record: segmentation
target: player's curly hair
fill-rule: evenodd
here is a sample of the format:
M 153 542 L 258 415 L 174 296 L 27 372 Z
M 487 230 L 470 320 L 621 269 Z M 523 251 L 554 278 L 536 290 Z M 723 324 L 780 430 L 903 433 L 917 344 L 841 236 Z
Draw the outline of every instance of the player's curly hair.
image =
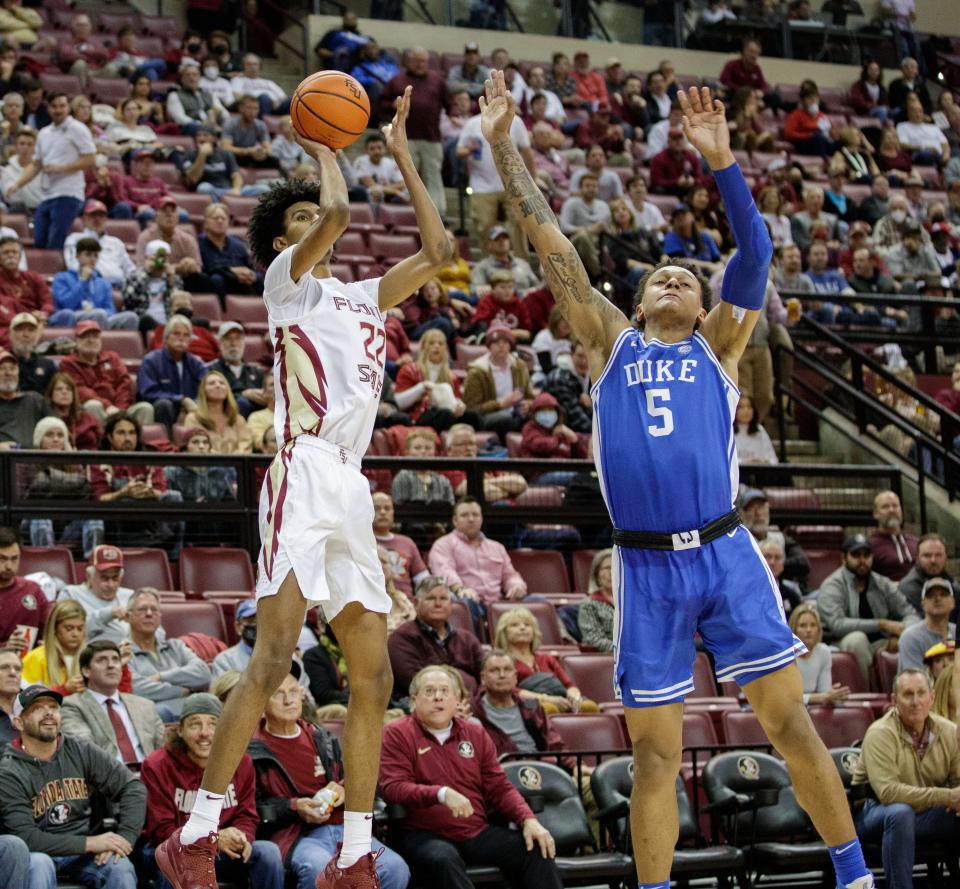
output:
M 700 285 L 701 306 L 709 313 L 712 303 L 712 292 L 709 281 L 702 273 L 698 265 L 684 258 L 668 258 L 660 261 L 651 269 L 644 274 L 639 281 L 633 299 L 632 308 L 633 316 L 636 317 L 636 311 L 642 300 L 646 286 L 651 277 L 662 268 L 670 266 L 681 268 L 691 273 L 696 279 Z
M 254 260 L 266 269 L 278 254 L 273 245 L 274 239 L 285 235 L 284 219 L 286 210 L 294 204 L 305 201 L 317 202 L 319 193 L 319 183 L 298 179 L 289 179 L 273 184 L 267 192 L 260 197 L 250 216 L 248 227 L 248 243 Z

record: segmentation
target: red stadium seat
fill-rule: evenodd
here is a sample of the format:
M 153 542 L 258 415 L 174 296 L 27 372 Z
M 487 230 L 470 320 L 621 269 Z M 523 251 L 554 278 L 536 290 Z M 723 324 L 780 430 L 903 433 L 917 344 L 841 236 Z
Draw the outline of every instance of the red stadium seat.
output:
M 767 487 L 762 490 L 769 503 L 771 511 L 782 510 L 820 510 L 821 506 L 820 501 L 816 493 L 808 489 L 787 487 Z
M 169 440 L 167 430 L 163 423 L 150 423 L 143 426 L 141 432 L 141 437 L 144 444 L 155 444 Z
M 237 196 L 229 194 L 224 194 L 221 200 L 227 207 L 230 212 L 232 223 L 244 225 L 249 221 L 251 212 L 258 202 L 258 198 Z
M 852 693 L 867 693 L 866 682 L 855 656 L 849 652 L 831 651 L 831 662 L 832 681 L 848 687 Z
M 713 746 L 719 743 L 713 722 L 708 714 L 701 712 L 689 712 L 685 710 L 683 714 L 682 739 L 682 747 L 705 746 Z M 697 757 L 698 769 L 711 756 L 708 752 L 698 752 Z M 683 753 L 682 762 L 690 763 L 692 759 L 691 753 Z
M 33 573 L 45 572 L 64 581 L 68 584 L 77 584 L 73 557 L 69 548 L 62 546 L 42 547 L 20 546 L 20 565 L 18 575 L 23 576 Z
M 575 654 L 562 658 L 562 664 L 574 684 L 578 687 L 585 697 L 598 703 L 612 703 L 617 700 L 613 683 L 613 654 Z
M 469 366 L 471 362 L 488 353 L 487 347 L 483 345 L 464 343 L 457 344 L 457 355 L 453 367 L 466 370 Z
M 469 607 L 461 600 L 453 600 L 451 614 L 449 620 L 451 627 L 461 632 L 466 631 L 475 634 L 474 624 L 470 612 Z
M 590 714 L 556 714 L 548 717 L 552 725 L 570 750 L 581 751 L 627 750 L 628 744 L 619 716 L 609 711 Z M 595 761 L 595 757 L 584 757 L 584 764 L 592 765 Z
M 202 633 L 227 643 L 226 629 L 222 612 L 216 603 L 204 601 L 187 601 L 180 603 L 167 603 L 162 606 L 161 622 L 168 638 L 176 638 L 191 633 Z
M 342 740 L 344 728 L 344 720 L 324 720 L 321 724 L 323 728 L 335 735 L 338 739 Z
M 352 265 L 341 262 L 335 262 L 330 264 L 330 274 L 344 283 L 352 283 L 355 279 Z
M 536 619 L 542 635 L 541 645 L 555 645 L 562 644 L 563 640 L 559 620 L 555 609 L 551 604 L 541 601 L 528 601 L 516 602 L 504 600 L 489 603 L 487 607 L 489 638 L 494 641 L 497 623 L 502 615 L 517 607 L 526 607 Z
M 141 14 L 140 19 L 141 25 L 145 33 L 169 39 L 179 39 L 181 32 L 179 22 L 175 16 L 149 15 Z
M 352 263 L 369 262 L 372 258 L 362 231 L 348 231 L 341 235 L 336 244 L 333 257 L 339 262 L 348 262 Z
M 158 595 L 161 606 L 165 603 L 175 603 L 186 602 L 186 595 L 182 591 L 170 590 L 158 590 Z
M 811 590 L 816 590 L 829 575 L 839 568 L 842 563 L 842 556 L 839 549 L 807 549 L 806 553 L 810 566 L 810 574 L 808 578 L 808 584 Z
M 166 552 L 158 548 L 122 548 L 124 560 L 123 586 L 133 589 L 144 587 L 152 587 L 158 590 L 165 591 L 175 590 L 171 569 Z
M 375 218 L 370 204 L 365 202 L 356 202 L 350 204 L 350 217 L 349 229 L 364 232 L 385 232 L 386 228 L 384 224 L 378 222 Z
M 212 293 L 194 293 L 192 296 L 193 309 L 195 317 L 207 319 L 217 326 L 223 320 L 220 302 L 218 296 Z
M 507 432 L 506 437 L 507 455 L 509 459 L 516 459 L 520 457 L 523 435 L 519 432 Z
M 224 318 L 240 322 L 248 332 L 263 331 L 267 329 L 268 323 L 266 304 L 260 297 L 248 296 L 226 295 Z
M 380 210 L 379 219 L 382 224 L 391 230 L 398 226 L 416 226 L 416 214 L 414 208 L 408 205 L 394 204 L 382 204 Z
M 51 276 L 66 269 L 61 251 L 36 248 L 24 248 L 29 270 L 44 276 Z
M 840 525 L 797 525 L 792 530 L 792 535 L 803 548 L 820 548 L 839 549 L 844 535 L 844 528 Z
M 88 89 L 94 101 L 113 106 L 118 104 L 130 95 L 130 84 L 126 79 L 105 77 L 91 77 L 88 84 Z
M 192 221 L 202 221 L 203 214 L 205 209 L 211 202 L 210 195 L 199 193 L 177 193 L 174 196 L 180 209 L 186 211 L 190 216 Z
M 726 743 L 730 745 L 743 745 L 770 744 L 769 740 L 755 713 L 751 711 L 725 711 L 722 718 Z
M 560 593 L 571 591 L 565 562 L 561 553 L 553 550 L 515 549 L 508 553 L 514 567 L 526 581 L 529 593 L 544 592 Z
M 828 748 L 837 747 L 852 746 L 861 740 L 874 719 L 873 710 L 868 706 L 860 706 L 846 705 L 839 707 L 814 706 L 809 708 L 810 715 L 818 734 Z
M 182 179 L 180 171 L 174 164 L 168 163 L 154 163 L 154 176 L 160 179 L 167 185 L 173 188 L 179 187 L 182 183 Z M 182 209 L 188 209 L 182 205 L 182 195 L 177 195 L 176 199 Z M 209 197 L 207 196 L 201 195 L 201 197 Z
M 586 594 L 589 590 L 590 574 L 590 570 L 592 562 L 597 550 L 591 549 L 581 549 L 573 551 L 571 559 L 571 566 L 573 581 L 573 589 L 578 592 Z
M 142 338 L 139 332 L 131 330 L 104 330 L 101 335 L 103 351 L 115 351 L 123 360 L 141 360 L 144 354 Z
M 24 214 L 19 213 L 15 214 L 4 214 L 4 226 L 12 229 L 16 232 L 20 239 L 22 244 L 28 240 L 32 240 L 32 234 L 30 228 L 30 223 L 28 217 Z
M 116 34 L 121 28 L 129 26 L 137 28 L 137 13 L 133 11 L 125 12 L 100 10 L 96 15 L 96 19 L 99 30 L 112 34 Z M 138 49 L 143 50 L 138 41 Z
M 694 660 L 693 669 L 694 690 L 692 696 L 698 698 L 713 698 L 718 696 L 715 676 L 708 657 L 704 652 L 698 651 Z
M 875 652 L 872 668 L 873 675 L 877 691 L 888 694 L 892 693 L 892 685 L 898 669 L 898 654 L 884 649 Z
M 236 617 L 236 610 L 240 602 L 251 598 L 250 592 L 244 591 L 205 591 L 202 595 L 202 599 L 216 603 L 222 612 L 226 629 L 228 646 L 236 644 L 239 640 L 235 625 Z
M 140 226 L 136 220 L 128 219 L 108 219 L 105 225 L 105 229 L 107 234 L 117 237 L 126 245 L 131 246 L 135 246 L 140 233 Z
M 418 252 L 420 248 L 419 239 L 412 235 L 396 235 L 371 233 L 369 243 L 369 251 L 372 256 L 380 260 L 401 260 Z
M 45 93 L 61 92 L 65 93 L 69 96 L 74 96 L 78 95 L 83 91 L 79 78 L 75 75 L 49 71 L 44 71 L 39 74 L 39 78 L 44 88 Z
M 181 587 L 189 594 L 198 595 L 205 591 L 214 590 L 254 590 L 254 575 L 249 555 L 245 550 L 237 548 L 221 547 L 188 547 L 182 550 L 180 558 Z

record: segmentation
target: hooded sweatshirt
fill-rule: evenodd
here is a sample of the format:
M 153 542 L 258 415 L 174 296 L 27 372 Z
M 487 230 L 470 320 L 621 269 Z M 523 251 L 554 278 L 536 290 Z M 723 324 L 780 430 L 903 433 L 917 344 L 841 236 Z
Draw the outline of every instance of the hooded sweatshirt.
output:
M 568 459 L 572 456 L 580 456 L 579 441 L 572 444 L 567 438 L 554 432 L 556 426 L 564 423 L 564 412 L 556 398 L 545 391 L 537 396 L 532 402 L 529 414 L 530 418 L 521 429 L 522 437 L 519 458 L 559 459 Z M 535 413 L 542 410 L 554 410 L 557 414 L 557 421 L 552 428 L 545 428 L 536 421 Z
M 132 844 L 136 843 L 146 815 L 146 790 L 129 770 L 93 744 L 60 735 L 55 754 L 48 760 L 37 759 L 23 750 L 21 740 L 17 739 L 8 746 L 0 762 L 0 817 L 7 832 L 22 839 L 31 851 L 56 856 L 80 855 L 85 853 L 86 838 L 90 836 L 91 798 L 96 791 L 111 802 L 117 822 L 116 832 Z

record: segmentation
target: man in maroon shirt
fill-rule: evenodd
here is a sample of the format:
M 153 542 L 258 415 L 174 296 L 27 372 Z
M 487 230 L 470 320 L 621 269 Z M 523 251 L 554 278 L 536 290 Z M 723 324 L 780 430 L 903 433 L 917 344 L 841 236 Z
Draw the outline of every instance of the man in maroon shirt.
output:
M 5 236 L 0 239 L 0 299 L 14 310 L 15 314 L 21 312 L 31 312 L 42 323 L 53 311 L 53 300 L 50 287 L 42 276 L 34 272 L 19 270 L 21 246 L 17 237 Z
M 701 178 L 701 165 L 699 157 L 691 150 L 684 147 L 684 133 L 682 129 L 674 128 L 669 131 L 667 148 L 655 155 L 650 164 L 652 190 L 657 193 L 681 196 Z
M 749 36 L 744 39 L 740 56 L 727 62 L 722 70 L 719 79 L 731 97 L 736 90 L 745 87 L 753 88 L 758 100 L 763 102 L 769 108 L 778 108 L 782 102 L 778 93 L 772 89 L 765 79 L 761 68 L 758 63 L 762 50 L 760 42 L 754 37 Z
M 460 703 L 459 688 L 449 668 L 428 667 L 415 674 L 409 689 L 414 712 L 384 728 L 380 778 L 381 793 L 386 802 L 402 805 L 406 811 L 402 849 L 413 870 L 430 885 L 451 889 L 473 889 L 465 870 L 467 865 L 495 865 L 508 873 L 512 885 L 526 889 L 560 889 L 562 882 L 554 860 L 555 844 L 552 836 L 538 821 L 518 791 L 511 785 L 498 761 L 494 743 L 481 725 L 454 716 Z M 487 812 L 494 810 L 520 827 L 519 832 L 489 822 Z
M 917 558 L 918 538 L 903 530 L 903 514 L 900 499 L 894 491 L 882 491 L 874 497 L 873 515 L 878 527 L 872 531 L 869 538 L 873 551 L 873 570 L 897 583 L 913 568 Z
M 417 47 L 407 51 L 405 72 L 396 75 L 386 84 L 382 100 L 391 107 L 397 97 L 401 96 L 408 85 L 413 87 L 407 124 L 407 135 L 410 153 L 416 168 L 439 212 L 443 216 L 446 209 L 445 193 L 441 173 L 443 158 L 442 138 L 440 131 L 440 114 L 449 104 L 446 80 L 438 73 L 428 69 L 428 53 L 423 47 Z
M 25 652 L 34 646 L 46 619 L 48 608 L 48 602 L 40 587 L 34 582 L 18 576 L 20 564 L 20 550 L 19 537 L 13 529 L 0 527 L 0 639 L 3 647 L 12 648 Z
M 398 699 L 406 696 L 413 676 L 427 664 L 445 664 L 458 670 L 469 693 L 477 687 L 483 655 L 480 642 L 472 632 L 452 627 L 449 622 L 452 611 L 452 596 L 444 578 L 428 575 L 418 583 L 416 591 L 416 618 L 400 625 L 388 636 L 388 649 L 394 676 L 394 696 Z
M 63 357 L 59 370 L 70 375 L 76 383 L 83 410 L 93 415 L 101 424 L 110 416 L 120 411 L 124 411 L 141 425 L 154 422 L 153 406 L 147 402 L 134 402 L 134 388 L 128 370 L 117 352 L 102 350 L 101 328 L 97 321 L 81 321 L 75 328 L 76 353 Z
M 394 504 L 390 494 L 379 492 L 373 494 L 374 515 L 373 528 L 378 544 L 389 552 L 390 565 L 395 586 L 412 599 L 414 585 L 428 575 L 428 569 L 414 541 L 406 535 L 393 533 L 392 529 L 394 522 Z
M 154 154 L 152 150 L 144 148 L 136 151 L 130 165 L 131 173 L 123 178 L 121 182 L 119 200 L 129 203 L 142 227 L 156 217 L 156 208 L 161 200 L 170 194 L 167 184 L 164 180 L 153 175 L 154 169 Z

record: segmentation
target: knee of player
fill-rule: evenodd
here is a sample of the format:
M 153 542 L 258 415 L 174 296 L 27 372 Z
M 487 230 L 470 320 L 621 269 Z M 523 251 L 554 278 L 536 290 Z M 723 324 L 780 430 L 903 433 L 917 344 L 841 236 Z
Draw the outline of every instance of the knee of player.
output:
M 389 699 L 394 683 L 393 674 L 389 659 L 385 652 L 383 657 L 372 658 L 361 665 L 348 667 L 350 682 L 351 698 L 355 697 L 358 693 L 363 696 L 385 702 Z
M 269 693 L 273 693 L 284 679 L 291 672 L 292 658 L 293 651 L 276 639 L 268 641 L 269 637 L 259 637 L 247 671 L 248 679 Z
M 660 781 L 672 785 L 679 769 L 682 751 L 680 744 L 674 745 L 661 738 L 650 737 L 633 742 L 632 749 L 634 764 L 634 774 L 642 779 L 645 784 Z

